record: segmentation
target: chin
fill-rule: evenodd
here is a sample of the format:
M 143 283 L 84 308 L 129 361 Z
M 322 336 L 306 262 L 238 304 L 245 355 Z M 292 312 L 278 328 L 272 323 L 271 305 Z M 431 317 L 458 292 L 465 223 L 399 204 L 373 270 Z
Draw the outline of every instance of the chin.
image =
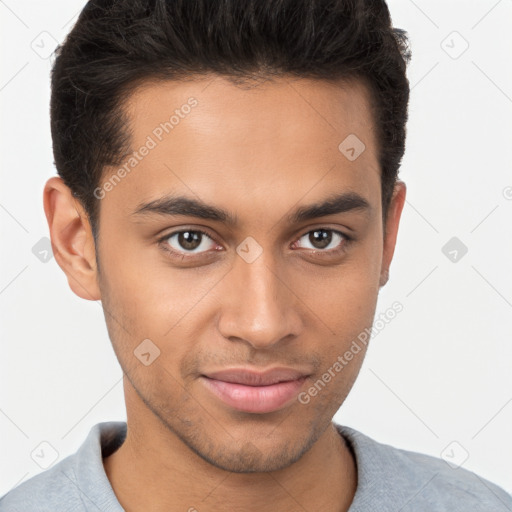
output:
M 270 450 L 266 453 L 258 448 L 250 442 L 247 442 L 241 449 L 229 452 L 223 451 L 212 453 L 197 453 L 206 461 L 217 468 L 234 473 L 263 473 L 280 470 L 289 466 L 298 460 L 302 455 L 305 450 L 298 450 L 297 453 L 291 453 L 286 449 L 279 450 L 277 449 Z

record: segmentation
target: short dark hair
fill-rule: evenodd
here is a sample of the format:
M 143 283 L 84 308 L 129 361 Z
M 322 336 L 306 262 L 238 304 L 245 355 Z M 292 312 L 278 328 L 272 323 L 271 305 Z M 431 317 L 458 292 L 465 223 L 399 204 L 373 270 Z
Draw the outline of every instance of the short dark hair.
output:
M 122 105 L 128 94 L 146 80 L 187 79 L 214 72 L 238 84 L 259 77 L 269 78 L 285 76 L 347 81 L 359 80 L 368 86 L 375 125 L 381 177 L 383 220 L 384 224 L 404 151 L 410 87 L 405 71 L 411 55 L 406 31 L 392 27 L 390 13 L 384 0 L 89 0 L 65 41 L 56 49 L 51 78 L 51 128 L 55 165 L 60 176 L 83 206 L 89 218 L 95 240 L 99 225 L 99 200 L 93 192 L 102 181 L 105 167 L 121 164 L 130 147 L 130 133 Z

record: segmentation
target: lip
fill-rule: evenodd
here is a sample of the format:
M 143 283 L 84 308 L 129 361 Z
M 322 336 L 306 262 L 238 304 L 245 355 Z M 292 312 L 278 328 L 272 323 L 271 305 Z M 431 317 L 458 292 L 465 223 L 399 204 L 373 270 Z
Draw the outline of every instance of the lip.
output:
M 283 408 L 293 400 L 302 386 L 308 375 L 297 370 L 286 368 L 277 368 L 263 372 L 256 372 L 245 369 L 232 369 L 209 373 L 200 377 L 207 389 L 228 406 L 240 411 L 254 413 L 266 413 L 275 411 Z
M 209 372 L 202 375 L 208 378 L 222 381 L 232 383 L 242 384 L 250 386 L 265 386 L 282 382 L 296 380 L 309 375 L 296 369 L 281 367 L 277 367 L 261 372 L 246 368 L 236 368 L 226 369 L 215 372 Z

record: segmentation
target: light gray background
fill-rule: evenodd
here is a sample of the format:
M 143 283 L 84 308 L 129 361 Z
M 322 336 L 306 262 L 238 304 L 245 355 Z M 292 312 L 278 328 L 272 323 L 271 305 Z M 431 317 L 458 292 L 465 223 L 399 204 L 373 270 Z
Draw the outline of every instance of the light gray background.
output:
M 395 26 L 408 30 L 414 56 L 408 73 L 412 89 L 407 147 L 400 175 L 409 187 L 389 283 L 381 290 L 377 315 L 398 299 L 405 309 L 375 336 L 355 387 L 334 420 L 356 428 L 380 441 L 413 450 L 449 458 L 512 492 L 512 235 L 512 1 L 394 0 L 388 1 Z M 0 364 L 0 495 L 50 465 L 55 449 L 59 460 L 76 450 L 96 422 L 125 418 L 121 373 L 107 335 L 100 303 L 81 300 L 70 291 L 65 277 L 53 258 L 44 264 L 31 249 L 49 234 L 41 202 L 44 182 L 54 173 L 49 126 L 49 54 L 70 29 L 85 1 L 53 1 L 0 0 L 1 37 L 0 98 L 1 111 L 0 264 L 1 351 Z M 450 261 L 441 248 L 455 236 L 469 249 L 457 262 Z

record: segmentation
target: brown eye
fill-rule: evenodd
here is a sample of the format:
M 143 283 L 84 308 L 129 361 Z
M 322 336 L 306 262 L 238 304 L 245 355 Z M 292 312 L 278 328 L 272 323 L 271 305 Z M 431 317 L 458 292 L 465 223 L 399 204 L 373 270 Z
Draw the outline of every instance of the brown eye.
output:
M 190 230 L 183 230 L 172 233 L 163 238 L 162 242 L 169 246 L 169 249 L 176 253 L 186 255 L 187 253 L 194 254 L 205 252 L 215 247 L 215 243 L 208 234 L 202 231 L 189 229 Z
M 299 241 L 306 240 L 300 243 L 300 247 L 307 248 L 314 250 L 318 250 L 322 252 L 328 252 L 335 251 L 346 244 L 351 238 L 339 231 L 331 229 L 320 228 L 311 231 L 302 236 Z M 306 246 L 310 243 L 310 247 Z
M 329 230 L 321 229 L 319 230 L 311 231 L 309 234 L 309 242 L 316 248 L 321 249 L 325 249 L 331 243 L 332 239 L 332 234 Z
M 198 248 L 201 242 L 202 234 L 196 232 L 190 231 L 179 232 L 177 238 L 177 243 L 183 248 L 187 250 L 194 250 Z

